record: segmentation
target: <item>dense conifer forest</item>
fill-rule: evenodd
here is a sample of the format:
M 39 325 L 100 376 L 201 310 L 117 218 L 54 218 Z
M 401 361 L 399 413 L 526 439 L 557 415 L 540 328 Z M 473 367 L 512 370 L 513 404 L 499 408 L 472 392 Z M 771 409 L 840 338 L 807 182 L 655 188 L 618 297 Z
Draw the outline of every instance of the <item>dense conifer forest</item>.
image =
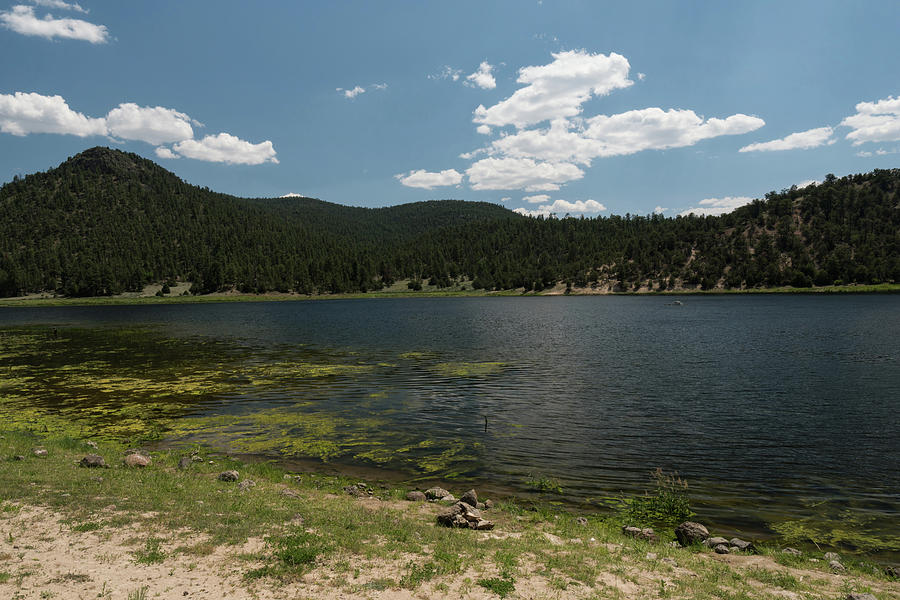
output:
M 413 290 L 424 283 L 458 290 L 463 281 L 475 288 L 540 290 L 559 285 L 617 291 L 699 288 L 758 288 L 900 281 L 900 169 L 882 170 L 839 178 L 829 174 L 821 185 L 778 191 L 726 215 L 714 217 L 615 216 L 595 218 L 526 218 L 494 204 L 450 200 L 421 202 L 377 209 L 348 207 L 309 198 L 243 199 L 193 186 L 139 155 L 95 147 L 46 172 L 18 177 L 0 189 L 0 297 L 47 291 L 70 296 L 100 296 L 140 290 L 149 282 L 193 281 L 192 293 L 205 293 L 233 289 L 245 292 L 290 291 L 307 294 L 372 291 L 405 279 Z

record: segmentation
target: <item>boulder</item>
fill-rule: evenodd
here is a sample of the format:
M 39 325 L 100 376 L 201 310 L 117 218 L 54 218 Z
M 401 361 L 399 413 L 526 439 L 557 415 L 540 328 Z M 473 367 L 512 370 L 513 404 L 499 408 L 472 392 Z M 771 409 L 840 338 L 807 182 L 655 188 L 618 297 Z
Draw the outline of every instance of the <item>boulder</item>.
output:
M 439 499 L 442 502 L 451 503 L 455 503 L 458 501 L 454 495 L 453 494 L 449 494 Z
M 247 479 L 242 481 L 238 484 L 238 488 L 242 491 L 245 491 L 252 487 L 256 485 L 255 481 Z
M 123 461 L 126 466 L 132 468 L 142 468 L 146 467 L 150 465 L 152 461 L 149 457 L 139 454 L 130 454 L 125 457 Z
M 477 493 L 475 489 L 470 489 L 461 496 L 460 501 L 469 505 L 477 508 L 478 504 Z
M 741 551 L 747 552 L 751 552 L 755 549 L 752 543 L 735 537 L 731 539 L 729 543 L 732 547 L 736 548 Z
M 728 547 L 724 544 L 717 544 L 713 549 L 715 553 L 720 554 L 729 554 L 730 551 Z
M 847 569 L 837 560 L 832 560 L 829 562 L 829 566 L 833 572 L 843 572 Z
M 238 471 L 234 470 L 228 470 L 219 474 L 217 478 L 219 481 L 228 482 L 233 482 L 238 481 L 239 477 Z
M 406 496 L 406 500 L 414 502 L 425 502 L 427 499 L 426 495 L 420 491 L 409 491 Z
M 44 457 L 48 456 L 48 452 L 46 449 L 42 448 L 33 448 L 32 451 L 33 455 L 39 457 Z
M 586 517 L 581 516 L 576 518 L 576 524 L 580 525 L 581 526 L 586 526 L 588 525 L 588 521 Z
M 192 457 L 188 456 L 184 456 L 179 459 L 178 465 L 178 470 L 184 470 L 190 468 L 193 463 Z
M 840 555 L 834 552 L 826 552 L 823 558 L 828 561 L 835 560 L 839 561 L 840 559 Z
M 88 454 L 81 459 L 79 463 L 79 467 L 90 468 L 106 468 L 107 466 L 104 459 L 100 456 L 95 454 Z
M 449 491 L 439 487 L 436 487 L 427 489 L 424 493 L 427 499 L 432 501 L 439 500 L 451 495 Z
M 485 509 L 489 510 L 493 508 L 494 506 L 494 502 L 490 499 L 488 499 L 484 501 Z
M 711 537 L 704 540 L 703 544 L 710 548 L 713 548 L 718 545 L 722 544 L 726 545 L 729 543 L 727 539 L 722 537 Z
M 802 552 L 799 550 L 791 547 L 787 547 L 783 549 L 782 548 L 781 552 L 788 555 L 797 556 L 797 557 L 802 556 Z
M 675 530 L 675 535 L 680 545 L 684 547 L 697 543 L 701 543 L 709 537 L 709 533 L 706 527 L 699 523 L 687 521 L 680 524 Z

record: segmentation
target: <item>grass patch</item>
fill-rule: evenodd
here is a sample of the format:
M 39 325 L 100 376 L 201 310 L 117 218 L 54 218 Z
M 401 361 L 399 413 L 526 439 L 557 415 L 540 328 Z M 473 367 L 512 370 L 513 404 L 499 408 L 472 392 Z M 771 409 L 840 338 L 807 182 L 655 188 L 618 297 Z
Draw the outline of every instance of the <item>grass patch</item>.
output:
M 86 522 L 80 523 L 71 527 L 72 532 L 87 532 L 96 531 L 102 529 L 103 525 L 101 523 L 92 521 L 88 521 Z
M 160 547 L 162 541 L 160 538 L 152 537 L 146 540 L 144 548 L 133 552 L 135 563 L 147 565 L 161 563 L 165 560 L 166 554 L 162 551 Z
M 515 591 L 514 580 L 510 578 L 487 578 L 476 581 L 478 585 L 496 594 L 502 598 L 505 598 Z
M 773 571 L 756 567 L 752 567 L 746 570 L 747 576 L 763 583 L 786 590 L 793 591 L 799 590 L 802 586 L 798 579 L 786 571 Z
M 12 577 L 11 573 L 5 572 L 0 572 L 0 584 L 7 583 Z
M 624 516 L 629 525 L 642 526 L 672 526 L 689 519 L 695 514 L 691 509 L 689 499 L 687 495 L 688 483 L 676 474 L 665 474 L 662 469 L 656 469 L 651 476 L 655 484 L 655 489 L 653 493 L 647 492 L 644 495 L 622 500 L 625 507 Z
M 557 479 L 545 476 L 537 476 L 532 474 L 525 484 L 530 488 L 541 493 L 563 494 L 563 489 L 560 483 Z

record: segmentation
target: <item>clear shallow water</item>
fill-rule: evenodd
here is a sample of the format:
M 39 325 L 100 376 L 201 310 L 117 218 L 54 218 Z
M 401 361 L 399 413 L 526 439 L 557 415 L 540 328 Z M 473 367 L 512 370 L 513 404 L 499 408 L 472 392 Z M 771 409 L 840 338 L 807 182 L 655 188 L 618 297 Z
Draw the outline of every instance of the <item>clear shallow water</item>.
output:
M 831 523 L 895 540 L 900 516 L 900 296 L 688 296 L 679 307 L 660 297 L 574 297 L 390 299 L 255 303 L 0 309 L 0 331 L 15 332 L 38 324 L 39 338 L 24 350 L 6 347 L 7 376 L 27 374 L 22 365 L 58 374 L 0 390 L 6 402 L 62 412 L 142 403 L 179 425 L 163 430 L 163 436 L 214 441 L 234 450 L 376 468 L 408 480 L 462 479 L 496 491 L 527 492 L 529 476 L 556 478 L 568 501 L 590 505 L 615 494 L 648 489 L 650 471 L 659 467 L 688 479 L 701 519 L 728 529 L 762 535 L 781 524 Z M 103 386 L 90 383 L 105 373 L 126 374 L 130 379 Z M 97 363 L 74 380 L 58 377 L 91 361 Z M 146 394 L 151 379 L 172 383 Z M 179 388 L 186 377 L 201 387 Z M 46 333 L 59 326 L 61 341 Z

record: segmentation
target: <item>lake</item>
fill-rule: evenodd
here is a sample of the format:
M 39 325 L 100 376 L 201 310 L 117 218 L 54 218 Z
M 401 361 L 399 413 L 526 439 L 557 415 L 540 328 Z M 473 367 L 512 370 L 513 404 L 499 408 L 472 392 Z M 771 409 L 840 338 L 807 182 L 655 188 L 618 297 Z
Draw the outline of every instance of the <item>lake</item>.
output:
M 536 496 L 580 508 L 601 509 L 617 496 L 650 490 L 653 469 L 679 474 L 688 482 L 698 519 L 725 531 L 760 537 L 782 534 L 790 541 L 810 537 L 870 552 L 900 553 L 900 297 L 885 295 L 756 295 L 748 296 L 683 296 L 679 307 L 671 297 L 544 297 L 416 298 L 92 307 L 0 308 L 0 419 L 27 424 L 38 417 L 52 429 L 83 435 L 134 438 L 153 434 L 168 443 L 204 442 L 232 452 L 277 458 L 304 468 L 335 468 L 418 485 L 444 481 L 459 492 L 472 485 L 491 493 Z M 550 482 L 562 492 L 538 494 L 536 482 Z

